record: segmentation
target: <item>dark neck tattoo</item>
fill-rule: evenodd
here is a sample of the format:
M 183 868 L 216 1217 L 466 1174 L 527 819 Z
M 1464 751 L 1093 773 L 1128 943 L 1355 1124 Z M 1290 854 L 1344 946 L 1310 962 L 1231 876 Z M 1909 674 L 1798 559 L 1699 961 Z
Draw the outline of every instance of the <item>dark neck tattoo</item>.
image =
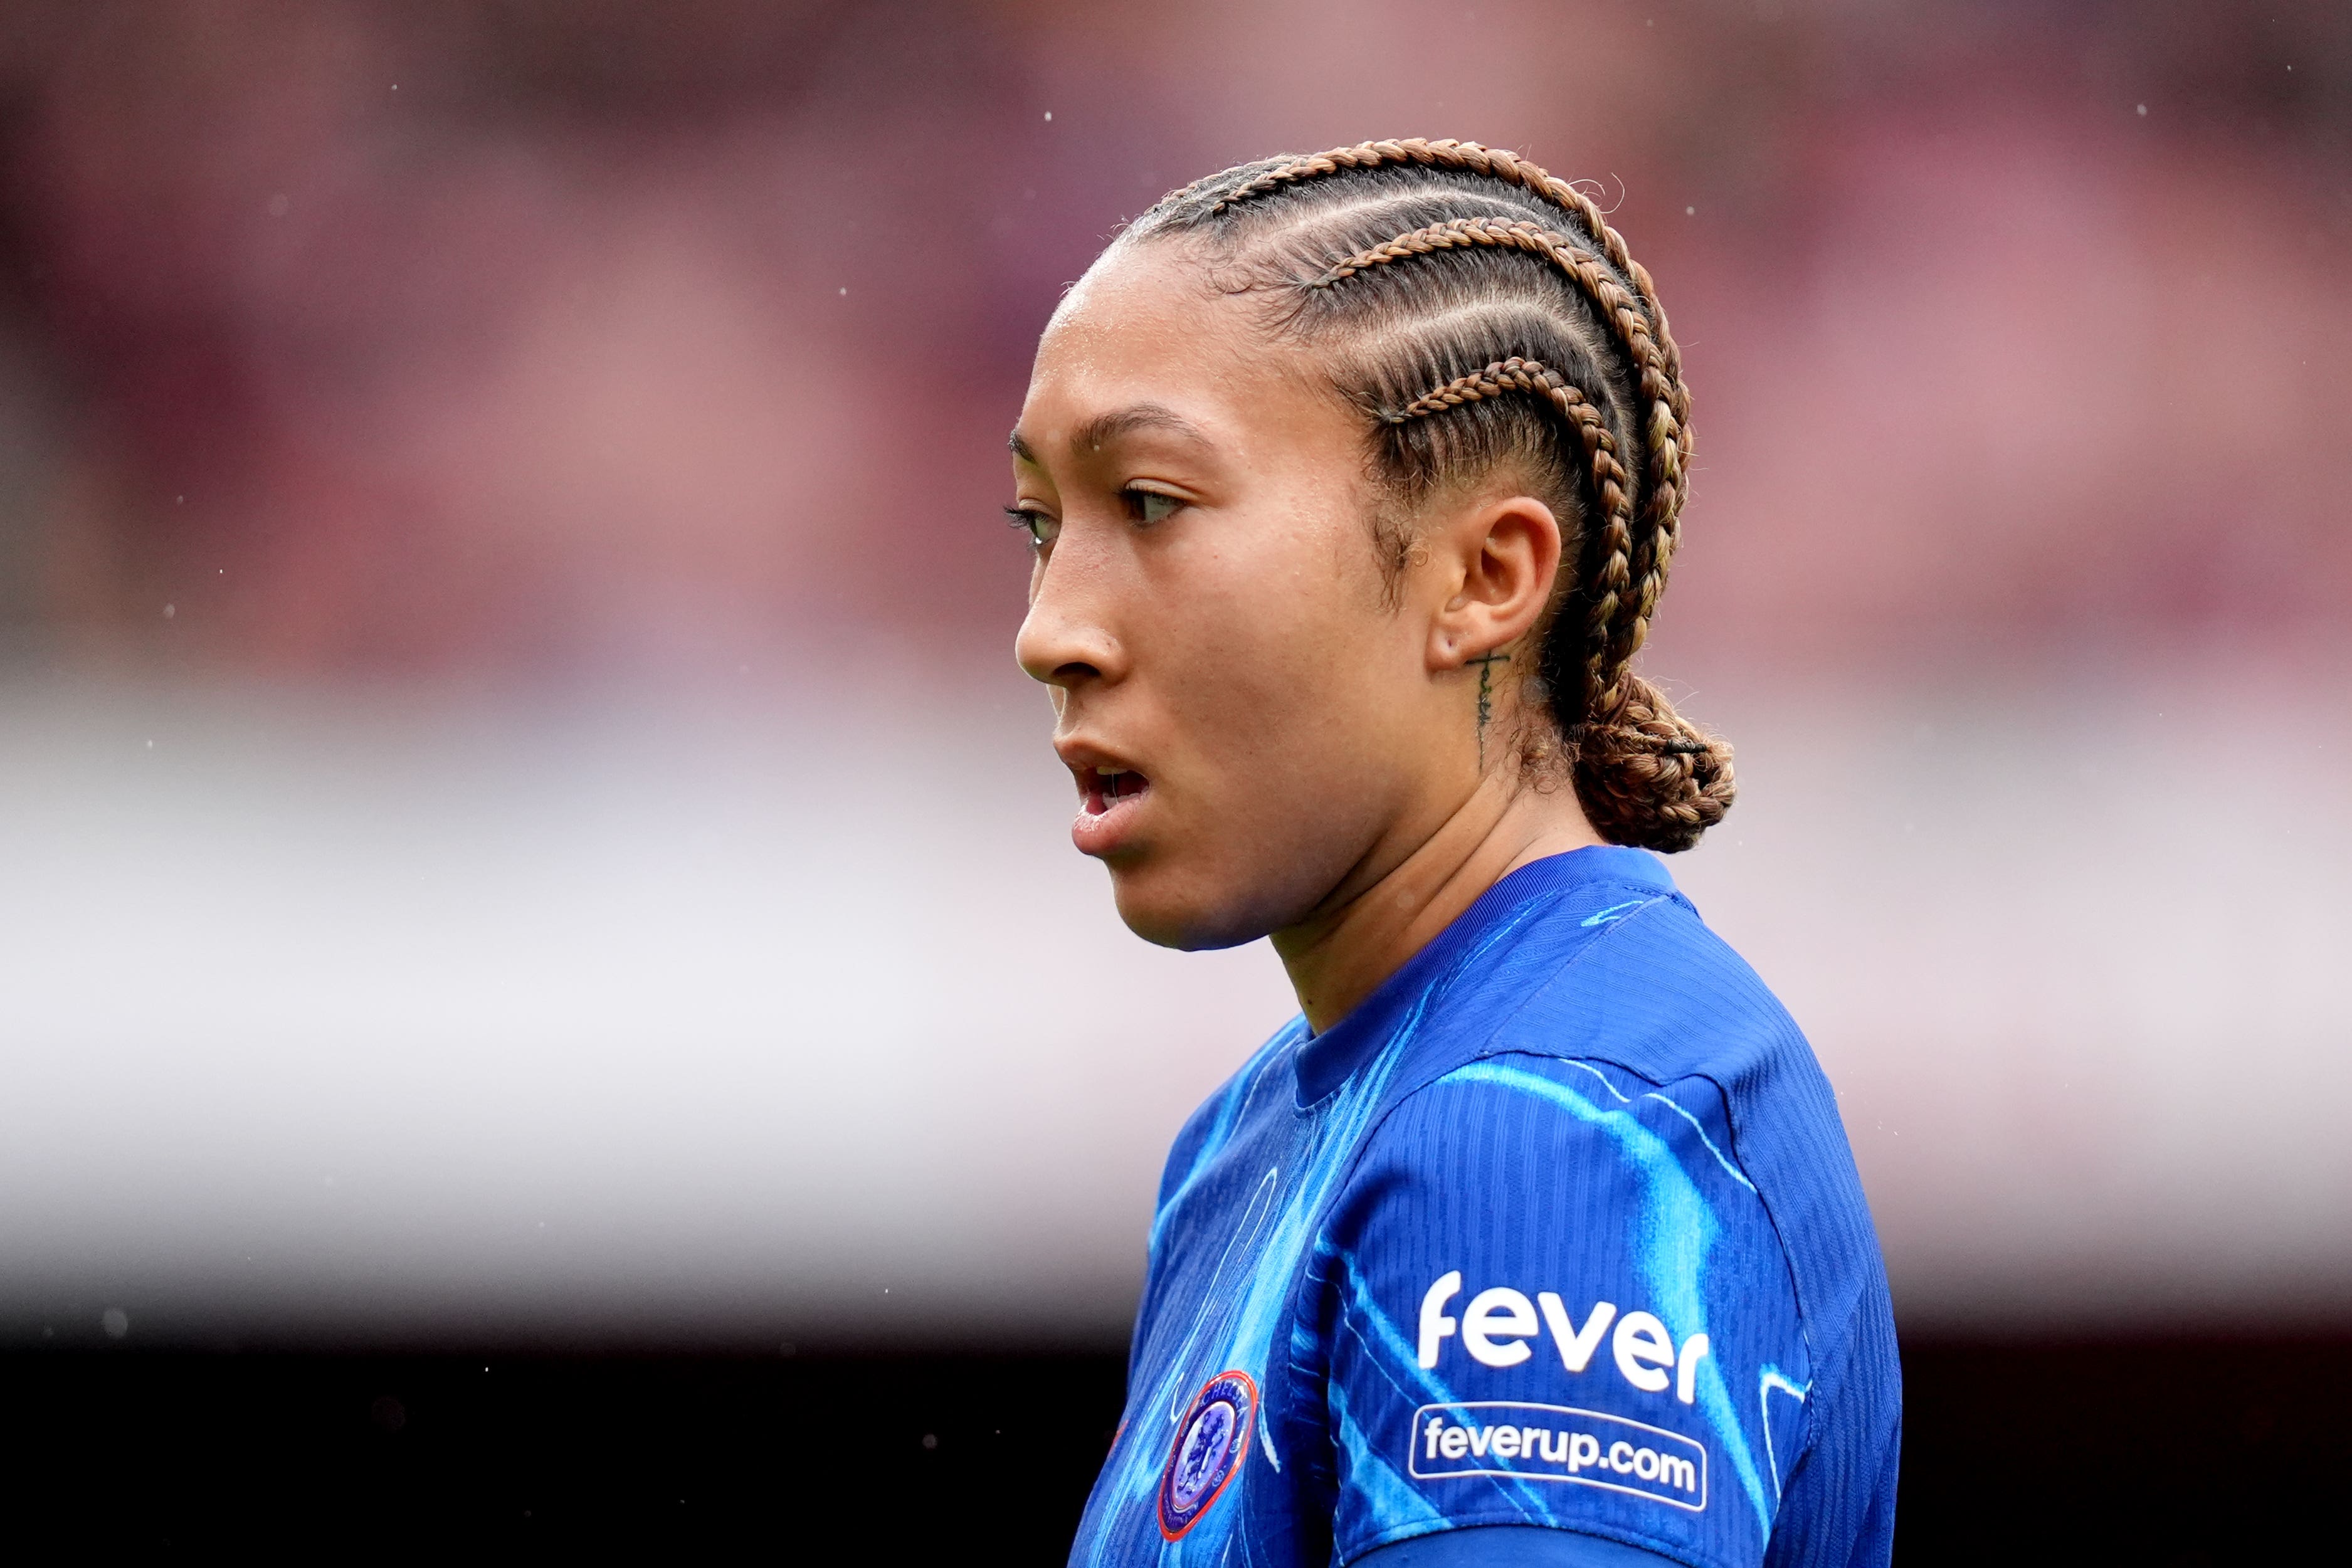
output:
M 1480 670 L 1476 716 L 1476 726 L 1479 770 L 1484 771 L 1485 738 L 1491 715 L 1491 666 L 1497 662 L 1509 662 L 1509 655 L 1490 653 L 1465 662 L 1478 664 Z

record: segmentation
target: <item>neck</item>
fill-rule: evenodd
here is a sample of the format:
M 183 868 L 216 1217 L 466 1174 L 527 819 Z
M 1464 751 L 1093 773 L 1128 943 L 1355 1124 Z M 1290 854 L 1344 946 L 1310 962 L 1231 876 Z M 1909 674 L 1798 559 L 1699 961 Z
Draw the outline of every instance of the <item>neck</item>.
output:
M 1319 1033 L 1336 1025 L 1506 875 L 1537 860 L 1600 843 L 1569 788 L 1540 794 L 1497 771 L 1486 776 L 1476 789 L 1415 846 L 1384 872 L 1367 869 L 1365 883 L 1353 877 L 1306 919 L 1271 936 L 1310 1027 Z

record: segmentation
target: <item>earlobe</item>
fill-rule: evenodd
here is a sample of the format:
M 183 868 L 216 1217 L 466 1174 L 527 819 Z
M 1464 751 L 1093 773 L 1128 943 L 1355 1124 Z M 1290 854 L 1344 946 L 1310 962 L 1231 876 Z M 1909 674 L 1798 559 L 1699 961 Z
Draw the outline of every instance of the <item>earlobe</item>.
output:
M 1547 504 L 1523 495 L 1491 500 L 1469 509 L 1431 543 L 1447 545 L 1459 584 L 1439 612 L 1431 644 L 1434 668 L 1460 667 L 1483 653 L 1492 653 L 1525 635 L 1540 619 L 1557 580 L 1562 544 L 1559 525 Z
M 1547 605 L 1557 576 L 1561 544 L 1558 521 L 1547 505 L 1528 496 L 1515 496 L 1470 507 L 1442 533 L 1458 584 L 1435 618 L 1430 643 L 1433 674 L 1476 668 L 1474 716 L 1477 770 L 1483 778 L 1488 768 L 1488 731 L 1495 718 L 1499 678 L 1495 666 L 1526 661 L 1529 653 L 1523 641 L 1538 623 Z

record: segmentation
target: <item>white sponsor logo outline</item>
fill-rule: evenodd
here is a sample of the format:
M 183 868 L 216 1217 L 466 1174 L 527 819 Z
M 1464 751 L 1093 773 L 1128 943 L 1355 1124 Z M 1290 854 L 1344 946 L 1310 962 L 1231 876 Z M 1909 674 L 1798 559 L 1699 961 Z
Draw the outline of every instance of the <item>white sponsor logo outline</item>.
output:
M 1706 1445 L 1684 1435 L 1622 1416 L 1582 1408 L 1529 1402 L 1489 1400 L 1427 1404 L 1416 1408 L 1407 1433 L 1408 1473 L 1414 1479 L 1452 1479 L 1488 1476 L 1588 1485 L 1634 1496 L 1695 1513 L 1706 1511 L 1710 1485 Z M 1423 1471 L 1420 1467 L 1424 1418 L 1432 1413 L 1477 1410 L 1539 1411 L 1555 1416 L 1573 1416 L 1632 1428 L 1666 1439 L 1670 1443 L 1697 1450 L 1698 1500 L 1694 1504 L 1647 1489 L 1580 1474 L 1568 1474 L 1537 1469 L 1460 1469 Z

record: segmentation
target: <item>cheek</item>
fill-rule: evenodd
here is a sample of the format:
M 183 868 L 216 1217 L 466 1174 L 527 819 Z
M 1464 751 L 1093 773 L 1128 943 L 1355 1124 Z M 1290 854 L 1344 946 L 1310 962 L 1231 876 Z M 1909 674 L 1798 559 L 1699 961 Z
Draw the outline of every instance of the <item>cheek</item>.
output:
M 1311 532 L 1257 528 L 1247 554 L 1213 546 L 1169 553 L 1141 600 L 1150 606 L 1149 652 L 1139 638 L 1137 673 L 1154 713 L 1168 794 L 1150 851 L 1116 870 L 1122 913 L 1138 930 L 1177 946 L 1220 946 L 1262 935 L 1299 920 L 1359 862 L 1412 797 L 1414 759 L 1433 749 L 1413 740 L 1417 688 L 1427 685 L 1419 646 L 1383 601 L 1368 539 L 1337 526 Z
M 1362 770 L 1392 748 L 1390 731 L 1402 716 L 1417 660 L 1398 618 L 1384 610 L 1369 565 L 1344 577 L 1335 572 L 1328 548 L 1205 562 L 1184 593 L 1168 596 L 1163 699 L 1199 758 L 1214 770 L 1219 789 L 1247 789 L 1262 799 L 1303 787 L 1327 791 L 1339 783 L 1370 784 Z

